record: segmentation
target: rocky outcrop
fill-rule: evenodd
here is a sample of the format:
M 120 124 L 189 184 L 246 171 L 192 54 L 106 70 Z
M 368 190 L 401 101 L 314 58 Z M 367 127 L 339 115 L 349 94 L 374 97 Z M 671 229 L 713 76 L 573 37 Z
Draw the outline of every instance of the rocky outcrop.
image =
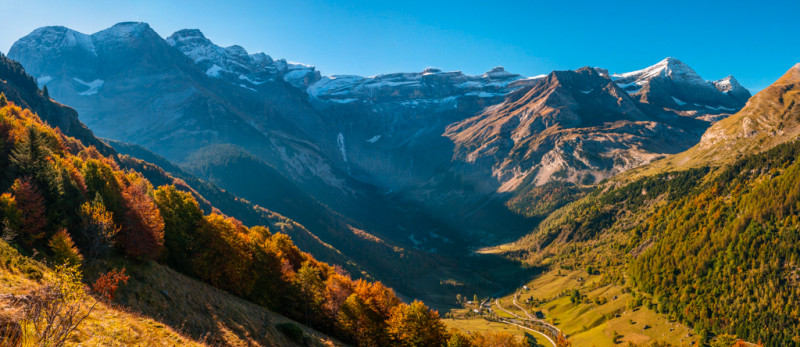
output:
M 717 81 L 707 81 L 703 79 L 690 67 L 677 59 L 669 57 L 648 68 L 632 72 L 612 75 L 612 79 L 622 88 L 638 101 L 663 109 L 672 110 L 683 115 L 699 118 L 708 115 L 731 114 L 741 109 L 750 97 L 749 91 L 740 85 L 732 75 Z
M 543 185 L 557 180 L 581 185 L 594 184 L 617 173 L 642 165 L 671 153 L 676 153 L 696 143 L 700 132 L 708 124 L 698 121 L 682 124 L 660 114 L 654 114 L 607 77 L 590 68 L 583 68 L 576 71 L 556 71 L 532 86 L 514 93 L 503 102 L 476 116 L 449 126 L 445 135 L 456 144 L 454 158 L 471 163 L 491 173 L 500 183 L 499 191 L 512 191 L 524 184 Z

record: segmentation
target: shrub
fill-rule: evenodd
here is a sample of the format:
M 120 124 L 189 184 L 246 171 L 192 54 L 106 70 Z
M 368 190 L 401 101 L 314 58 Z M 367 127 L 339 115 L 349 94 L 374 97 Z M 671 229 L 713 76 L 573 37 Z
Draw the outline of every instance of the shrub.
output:
M 302 343 L 304 339 L 304 333 L 302 329 L 293 323 L 281 323 L 275 325 L 276 329 L 293 341 L 300 343 Z
M 55 268 L 55 273 L 51 282 L 29 295 L 25 308 L 25 317 L 21 324 L 23 333 L 22 340 L 22 345 L 51 346 L 63 346 L 72 332 L 85 320 L 94 309 L 94 304 L 86 310 L 82 309 L 82 302 L 85 297 L 82 287 L 82 276 L 77 266 L 60 265 Z
M 115 269 L 103 274 L 93 283 L 92 288 L 95 294 L 99 295 L 103 299 L 109 302 L 114 300 L 116 291 L 119 287 L 121 282 L 126 285 L 130 277 L 125 274 L 126 270 L 124 268 L 120 271 Z

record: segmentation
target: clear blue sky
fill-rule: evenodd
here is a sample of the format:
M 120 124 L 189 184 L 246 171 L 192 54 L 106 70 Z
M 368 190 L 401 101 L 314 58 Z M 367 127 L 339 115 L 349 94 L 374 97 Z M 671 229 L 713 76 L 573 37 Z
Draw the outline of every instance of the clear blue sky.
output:
M 401 71 L 419 71 L 428 66 L 479 74 L 501 64 L 509 71 L 531 76 L 559 69 L 573 69 L 588 65 L 608 68 L 612 72 L 623 72 L 642 68 L 671 55 L 692 66 L 705 79 L 717 79 L 733 73 L 747 88 L 759 91 L 800 60 L 799 0 L 765 1 L 635 1 L 601 4 L 597 1 L 413 1 L 312 1 L 308 0 L 214 1 L 117 0 L 112 1 L 60 0 L 0 0 L 3 17 L 0 27 L 0 51 L 6 52 L 14 41 L 40 26 L 61 25 L 90 34 L 122 21 L 145 21 L 164 37 L 181 28 L 199 28 L 214 42 L 223 46 L 239 44 L 251 52 L 263 51 L 274 57 L 314 65 L 324 74 L 352 74 L 369 75 Z

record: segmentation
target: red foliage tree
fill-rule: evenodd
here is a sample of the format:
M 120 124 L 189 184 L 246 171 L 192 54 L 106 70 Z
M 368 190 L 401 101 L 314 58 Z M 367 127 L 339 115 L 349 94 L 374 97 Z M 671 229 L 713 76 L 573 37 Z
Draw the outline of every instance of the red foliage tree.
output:
M 46 235 L 45 228 L 47 224 L 45 201 L 41 192 L 32 181 L 30 178 L 26 177 L 21 179 L 17 179 L 12 186 L 12 191 L 15 197 L 17 207 L 20 211 L 22 215 L 22 223 L 21 223 L 18 237 L 22 238 L 22 242 L 30 246 L 38 240 L 45 238 Z
M 120 243 L 127 254 L 134 257 L 145 260 L 156 259 L 163 245 L 164 223 L 156 204 L 148 193 L 152 190 L 149 182 L 137 175 L 131 173 L 127 178 L 130 182 L 123 190 L 122 194 L 124 211 L 124 220 L 123 231 L 119 233 Z

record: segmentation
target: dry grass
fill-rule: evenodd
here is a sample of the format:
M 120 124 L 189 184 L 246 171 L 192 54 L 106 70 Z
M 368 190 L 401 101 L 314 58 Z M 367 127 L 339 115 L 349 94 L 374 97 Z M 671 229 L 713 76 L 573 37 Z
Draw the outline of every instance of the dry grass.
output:
M 98 303 L 90 315 L 69 338 L 68 345 L 95 346 L 201 346 L 205 345 L 252 346 L 289 346 L 296 345 L 275 329 L 273 325 L 292 321 L 285 317 L 275 314 L 264 308 L 245 301 L 177 273 L 167 267 L 157 264 L 129 264 L 119 259 L 112 262 L 99 262 L 86 269 L 87 279 L 94 280 L 91 275 L 112 267 L 125 266 L 132 280 L 118 291 L 115 304 Z M 0 294 L 24 295 L 43 285 L 42 275 L 50 270 L 41 264 L 19 254 L 0 239 Z M 339 346 L 341 343 L 302 325 L 295 323 L 304 330 L 309 345 L 316 346 Z M 90 298 L 83 304 L 88 308 L 96 301 Z M 0 311 L 6 311 L 11 306 L 3 305 Z

